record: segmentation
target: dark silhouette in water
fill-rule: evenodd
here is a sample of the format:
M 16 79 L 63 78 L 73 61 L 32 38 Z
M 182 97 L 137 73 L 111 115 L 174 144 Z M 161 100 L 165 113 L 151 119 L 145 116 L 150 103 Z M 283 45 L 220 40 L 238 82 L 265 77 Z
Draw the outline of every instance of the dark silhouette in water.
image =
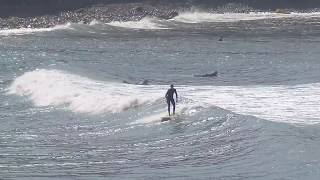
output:
M 215 72 L 201 75 L 194 75 L 194 77 L 217 77 L 218 75 L 218 71 L 213 71 Z
M 144 80 L 140 82 L 136 83 L 129 82 L 125 80 L 123 80 L 122 83 L 129 84 L 143 85 L 149 85 L 149 80 Z
M 174 85 L 171 85 L 167 92 L 165 96 L 167 101 L 168 107 L 168 113 L 170 117 L 170 102 L 173 106 L 173 116 L 175 113 L 175 101 L 173 97 L 174 94 L 176 94 L 176 100 L 178 103 L 178 95 L 176 89 L 175 90 Z

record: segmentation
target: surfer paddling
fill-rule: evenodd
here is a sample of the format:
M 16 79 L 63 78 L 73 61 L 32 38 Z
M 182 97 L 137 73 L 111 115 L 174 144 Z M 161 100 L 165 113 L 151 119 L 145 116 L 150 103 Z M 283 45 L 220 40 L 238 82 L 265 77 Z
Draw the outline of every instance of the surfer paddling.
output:
M 174 85 L 171 85 L 166 94 L 165 97 L 167 101 L 168 107 L 168 113 L 170 117 L 170 102 L 173 106 L 173 116 L 175 113 L 175 101 L 173 97 L 174 93 L 176 96 L 176 102 L 178 102 L 178 95 L 176 89 L 175 90 Z

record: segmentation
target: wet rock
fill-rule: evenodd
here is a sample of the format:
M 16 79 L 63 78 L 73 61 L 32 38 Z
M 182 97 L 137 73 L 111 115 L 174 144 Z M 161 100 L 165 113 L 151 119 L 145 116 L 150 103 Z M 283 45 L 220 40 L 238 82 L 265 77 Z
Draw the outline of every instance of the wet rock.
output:
M 143 13 L 144 12 L 144 8 L 142 7 L 137 7 L 133 10 L 136 11 L 138 13 Z
M 158 18 L 168 20 L 173 18 L 179 15 L 179 13 L 175 11 L 171 11 L 171 12 L 163 14 L 164 13 L 160 13 L 160 16 L 159 14 Z
M 47 15 L 28 17 L 18 17 L 0 18 L 0 29 L 25 28 L 45 28 L 50 27 L 61 24 L 69 23 L 77 23 L 81 22 L 85 24 L 88 24 L 94 20 L 98 20 L 102 22 L 107 23 L 113 21 L 138 21 L 147 16 L 160 18 L 163 19 L 171 19 L 178 15 L 177 11 L 172 9 L 164 8 L 153 7 L 149 5 L 145 4 L 130 4 L 123 5 L 125 4 L 105 5 L 100 5 L 84 8 L 73 10 L 65 11 L 55 14 L 51 15 Z

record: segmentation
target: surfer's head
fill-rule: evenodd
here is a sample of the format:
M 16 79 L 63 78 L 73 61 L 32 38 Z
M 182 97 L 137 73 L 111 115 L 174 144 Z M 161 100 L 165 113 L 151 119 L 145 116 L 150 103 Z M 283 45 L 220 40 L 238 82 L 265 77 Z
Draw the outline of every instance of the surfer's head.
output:
M 172 84 L 169 86 L 172 88 L 174 88 L 174 85 Z

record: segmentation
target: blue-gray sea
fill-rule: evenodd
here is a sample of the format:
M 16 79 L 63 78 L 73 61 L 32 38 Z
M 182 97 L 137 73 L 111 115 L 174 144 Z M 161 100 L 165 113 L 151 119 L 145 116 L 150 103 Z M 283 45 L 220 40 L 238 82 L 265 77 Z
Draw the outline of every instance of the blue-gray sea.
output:
M 78 24 L 67 24 L 45 29 L 12 29 L 0 30 L 0 179 L 94 179 L 217 179 L 221 180 L 240 179 L 318 180 L 320 176 L 320 13 L 295 13 L 287 14 L 265 13 L 233 14 L 214 14 L 203 12 L 188 12 L 170 20 L 146 18 L 136 22 L 114 22 L 105 24 L 94 20 L 90 25 Z M 178 92 L 177 117 L 167 123 L 159 120 L 168 113 L 164 96 L 170 84 L 174 84 Z M 217 71 L 217 77 L 200 77 Z

